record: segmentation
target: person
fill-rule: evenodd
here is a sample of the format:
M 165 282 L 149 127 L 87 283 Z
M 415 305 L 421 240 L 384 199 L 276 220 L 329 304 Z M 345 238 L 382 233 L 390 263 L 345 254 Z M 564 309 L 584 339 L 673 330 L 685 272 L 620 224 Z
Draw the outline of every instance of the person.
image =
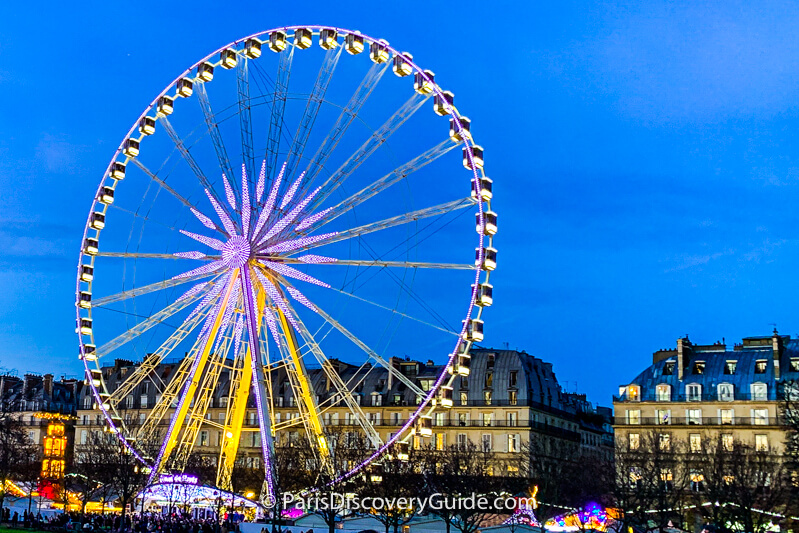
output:
M 16 510 L 13 514 L 11 522 L 12 523 L 12 527 L 17 527 L 19 516 L 17 511 Z

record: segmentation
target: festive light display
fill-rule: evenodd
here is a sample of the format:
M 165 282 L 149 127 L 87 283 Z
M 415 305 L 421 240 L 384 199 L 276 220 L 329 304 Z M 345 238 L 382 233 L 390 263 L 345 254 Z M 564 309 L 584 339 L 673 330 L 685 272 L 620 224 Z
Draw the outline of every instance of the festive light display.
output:
M 581 510 L 557 516 L 550 519 L 545 523 L 545 528 L 550 531 L 584 531 L 588 530 L 601 531 L 607 531 L 609 527 L 615 521 L 609 515 L 609 510 L 602 507 L 598 504 L 593 502 L 588 504 Z

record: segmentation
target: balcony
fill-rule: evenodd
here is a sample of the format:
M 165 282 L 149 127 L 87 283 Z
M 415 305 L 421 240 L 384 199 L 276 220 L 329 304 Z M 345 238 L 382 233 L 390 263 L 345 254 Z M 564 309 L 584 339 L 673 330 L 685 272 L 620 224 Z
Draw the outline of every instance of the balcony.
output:
M 614 418 L 614 424 L 618 426 L 728 426 L 772 426 L 781 425 L 781 421 L 773 417 L 765 419 L 754 417 L 703 417 L 699 419 L 687 417 L 672 417 L 666 422 L 657 417 L 640 417 L 636 423 L 632 423 L 623 416 L 618 416 Z

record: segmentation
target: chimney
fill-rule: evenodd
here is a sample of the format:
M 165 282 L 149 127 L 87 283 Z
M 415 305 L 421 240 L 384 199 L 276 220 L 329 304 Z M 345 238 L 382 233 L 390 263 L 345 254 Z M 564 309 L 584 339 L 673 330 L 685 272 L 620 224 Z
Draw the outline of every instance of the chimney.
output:
M 53 396 L 53 374 L 45 374 L 43 378 L 43 386 L 45 394 L 51 400 Z
M 22 392 L 23 396 L 29 393 L 32 389 L 35 384 L 34 381 L 36 376 L 29 374 L 25 374 L 24 379 Z
M 387 380 L 387 391 L 391 391 L 393 386 L 393 372 L 389 370 Z M 389 365 L 391 369 L 395 368 L 394 363 L 395 363 L 395 359 L 393 356 L 389 358 Z
M 683 380 L 684 372 L 685 370 L 692 351 L 690 342 L 687 337 L 683 338 L 679 338 L 677 341 L 677 356 L 678 378 L 681 382 Z
M 782 351 L 782 340 L 777 331 L 776 326 L 773 331 L 772 340 L 773 360 L 775 380 L 780 380 L 780 358 Z

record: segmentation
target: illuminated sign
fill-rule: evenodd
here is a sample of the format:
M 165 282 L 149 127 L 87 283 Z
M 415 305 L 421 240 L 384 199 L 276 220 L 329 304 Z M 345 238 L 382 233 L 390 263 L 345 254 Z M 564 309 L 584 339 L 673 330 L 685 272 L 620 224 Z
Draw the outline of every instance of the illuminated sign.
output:
M 198 477 L 184 474 L 176 474 L 174 475 L 161 475 L 159 479 L 161 483 L 168 483 L 191 484 L 198 484 Z

